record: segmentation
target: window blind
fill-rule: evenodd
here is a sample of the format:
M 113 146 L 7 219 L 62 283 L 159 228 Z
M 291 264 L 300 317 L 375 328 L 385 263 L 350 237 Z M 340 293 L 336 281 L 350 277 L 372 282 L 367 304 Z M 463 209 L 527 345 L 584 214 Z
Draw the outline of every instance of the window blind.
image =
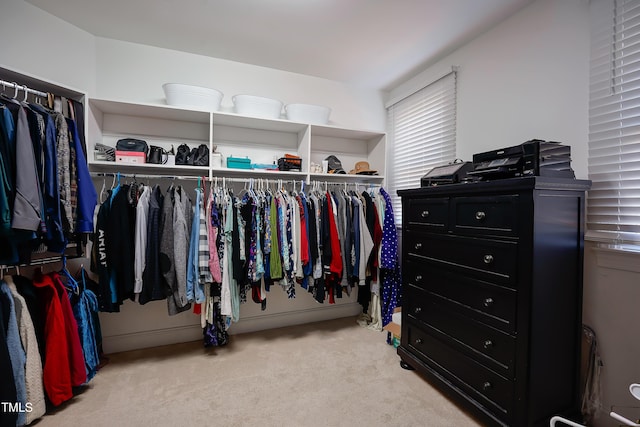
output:
M 456 129 L 456 72 L 454 71 L 394 104 L 388 108 L 388 136 L 392 142 L 389 185 L 397 227 L 401 225 L 401 201 L 397 194 L 397 190 L 420 187 L 420 177 L 433 167 L 449 163 L 455 159 L 456 151 L 455 143 Z
M 589 178 L 593 181 L 587 204 L 587 216 L 588 238 L 596 240 L 618 243 L 640 243 L 640 3 L 636 0 L 596 0 L 591 2 L 591 47 L 589 125 Z

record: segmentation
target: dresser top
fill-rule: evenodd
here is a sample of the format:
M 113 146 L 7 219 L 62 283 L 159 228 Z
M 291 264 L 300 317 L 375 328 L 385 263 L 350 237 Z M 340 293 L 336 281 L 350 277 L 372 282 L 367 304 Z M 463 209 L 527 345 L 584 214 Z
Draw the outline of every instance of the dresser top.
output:
M 421 197 L 443 194 L 447 195 L 483 192 L 499 192 L 512 191 L 535 190 L 586 191 L 591 187 L 591 181 L 573 179 L 533 176 L 529 177 L 524 177 L 494 180 L 441 185 L 402 190 L 397 192 L 400 197 Z

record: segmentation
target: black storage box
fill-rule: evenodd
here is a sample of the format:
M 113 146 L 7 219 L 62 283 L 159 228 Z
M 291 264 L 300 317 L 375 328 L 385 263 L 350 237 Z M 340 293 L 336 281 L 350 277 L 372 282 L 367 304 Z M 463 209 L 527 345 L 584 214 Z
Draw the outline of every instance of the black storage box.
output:
M 302 158 L 283 157 L 278 159 L 278 169 L 281 171 L 302 171 Z

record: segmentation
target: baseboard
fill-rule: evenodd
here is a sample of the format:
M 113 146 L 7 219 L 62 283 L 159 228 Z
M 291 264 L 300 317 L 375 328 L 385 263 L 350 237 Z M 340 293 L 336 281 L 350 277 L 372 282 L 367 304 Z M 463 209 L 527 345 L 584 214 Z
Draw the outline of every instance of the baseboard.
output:
M 347 303 L 300 310 L 246 317 L 230 327 L 229 333 L 233 335 L 270 329 L 358 315 L 363 310 L 359 303 Z M 103 336 L 103 350 L 107 354 L 185 342 L 197 341 L 202 339 L 202 330 L 198 324 L 108 336 Z
M 202 330 L 198 324 L 155 330 L 151 330 L 108 336 L 103 336 L 103 351 L 107 354 L 172 344 L 194 341 L 202 339 Z
M 353 303 L 339 304 L 314 308 L 308 308 L 301 310 L 292 311 L 241 318 L 239 322 L 230 326 L 229 333 L 233 335 L 288 326 L 341 318 L 343 317 L 356 316 L 362 312 L 362 306 L 355 302 Z

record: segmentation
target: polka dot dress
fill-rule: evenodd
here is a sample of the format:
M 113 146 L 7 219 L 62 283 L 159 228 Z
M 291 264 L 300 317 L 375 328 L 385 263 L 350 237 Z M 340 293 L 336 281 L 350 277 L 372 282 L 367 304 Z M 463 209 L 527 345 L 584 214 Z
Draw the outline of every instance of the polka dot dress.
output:
M 382 285 L 382 322 L 384 326 L 391 322 L 394 309 L 396 308 L 401 296 L 401 274 L 398 256 L 398 240 L 393 211 L 391 199 L 388 193 L 381 187 L 380 192 L 385 201 L 385 210 L 381 248 L 381 263 L 380 270 Z

